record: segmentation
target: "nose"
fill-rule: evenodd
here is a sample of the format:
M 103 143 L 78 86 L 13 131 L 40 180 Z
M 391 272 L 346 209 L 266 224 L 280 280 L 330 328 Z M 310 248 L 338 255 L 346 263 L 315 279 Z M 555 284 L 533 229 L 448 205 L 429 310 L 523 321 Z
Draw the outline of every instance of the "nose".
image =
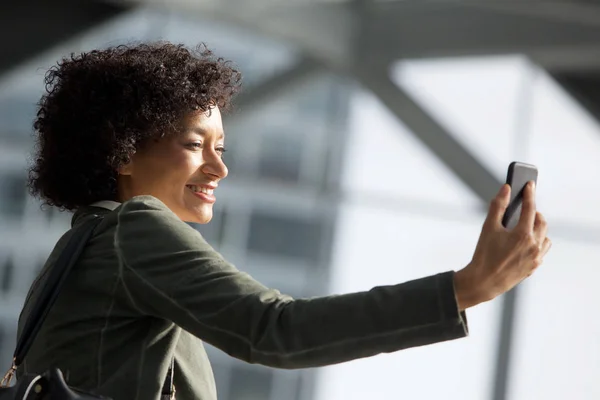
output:
M 228 174 L 228 169 L 222 158 L 216 151 L 213 150 L 209 152 L 212 153 L 205 156 L 203 165 L 202 165 L 201 169 L 203 173 L 217 179 L 224 179 Z

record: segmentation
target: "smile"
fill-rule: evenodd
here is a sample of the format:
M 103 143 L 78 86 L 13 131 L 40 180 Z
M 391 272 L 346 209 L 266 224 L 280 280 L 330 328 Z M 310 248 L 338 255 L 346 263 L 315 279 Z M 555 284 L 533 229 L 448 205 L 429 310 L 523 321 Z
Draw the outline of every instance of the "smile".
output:
M 194 195 L 198 198 L 207 203 L 212 204 L 216 202 L 216 198 L 213 193 L 215 191 L 212 189 L 208 189 L 208 188 L 195 185 L 186 185 L 186 186 L 190 191 Z
M 213 189 L 209 189 L 205 187 L 194 185 L 185 185 L 194 192 L 197 193 L 201 193 L 208 194 L 212 195 L 214 191 Z

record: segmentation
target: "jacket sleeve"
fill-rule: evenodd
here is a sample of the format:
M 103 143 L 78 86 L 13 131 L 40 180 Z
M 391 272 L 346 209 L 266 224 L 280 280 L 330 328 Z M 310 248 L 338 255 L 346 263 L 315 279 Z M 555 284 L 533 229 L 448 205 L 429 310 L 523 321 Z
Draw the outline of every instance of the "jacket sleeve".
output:
M 395 285 L 378 287 L 362 292 L 305 299 L 294 299 L 264 286 L 236 268 L 210 247 L 198 232 L 183 222 L 160 201 L 150 196 L 139 196 L 123 204 L 119 210 L 115 241 L 122 276 L 131 301 L 144 313 L 173 321 L 182 328 L 230 355 L 245 361 L 280 368 L 300 368 L 322 366 L 462 337 L 468 334 L 465 314 L 458 311 L 453 284 L 453 271 Z

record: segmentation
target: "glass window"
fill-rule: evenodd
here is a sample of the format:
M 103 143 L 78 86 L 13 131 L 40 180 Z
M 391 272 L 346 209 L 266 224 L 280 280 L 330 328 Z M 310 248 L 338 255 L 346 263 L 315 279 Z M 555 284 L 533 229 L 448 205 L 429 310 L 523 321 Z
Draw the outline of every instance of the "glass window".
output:
M 292 392 L 292 393 L 290 397 L 291 398 L 295 400 L 302 400 L 303 396 L 302 397 L 304 390 L 303 380 L 304 381 L 309 379 L 306 379 L 302 372 L 296 372 L 297 378 L 294 385 L 293 384 L 290 391 Z M 307 383 L 306 387 L 311 387 Z
M 592 183 L 600 180 L 600 124 L 554 80 L 542 69 L 532 64 L 521 56 L 501 57 L 468 57 L 440 60 L 403 61 L 393 69 L 394 79 L 425 109 L 440 122 L 484 164 L 486 164 L 503 182 L 509 161 L 518 160 L 536 164 L 540 171 L 538 190 L 538 205 L 548 218 L 564 224 L 574 223 L 590 226 L 599 226 L 600 214 L 596 211 L 600 200 L 599 186 Z M 395 149 L 396 159 L 405 158 Z M 573 199 L 577 199 L 577 206 L 573 207 Z
M 531 157 L 530 161 L 538 166 L 539 172 L 537 196 L 539 208 L 549 220 L 564 223 L 575 223 L 591 227 L 600 227 L 600 213 L 598 207 L 600 200 L 600 124 L 582 106 L 575 101 L 550 77 L 546 73 L 542 73 L 536 82 L 532 113 L 530 149 Z
M 450 216 L 446 220 L 436 215 L 427 216 L 398 211 L 393 213 L 386 210 L 351 205 L 342 207 L 336 232 L 331 273 L 331 293 L 344 293 L 368 290 L 375 286 L 394 284 L 446 271 L 460 269 L 471 259 L 483 219 L 482 214 L 460 221 Z M 316 400 L 408 399 L 430 399 L 459 398 L 465 400 L 480 400 L 489 398 L 494 371 L 501 301 L 496 300 L 468 310 L 469 328 L 474 334 L 467 338 L 406 350 L 380 357 L 369 358 L 320 369 Z M 434 375 L 436 384 L 430 384 Z
M 58 228 L 63 228 L 66 230 L 71 227 L 71 222 L 73 215 L 73 213 L 69 211 L 62 211 L 56 207 L 44 206 L 46 208 L 46 212 L 52 225 Z
M 187 223 L 196 230 L 201 233 L 204 238 L 211 246 L 218 247 L 221 243 L 223 239 L 223 232 L 225 220 L 227 214 L 225 210 L 220 207 L 216 206 L 213 210 L 213 216 L 211 220 L 208 224 Z
M 285 370 L 279 369 L 275 371 L 275 380 L 271 395 L 273 400 L 285 399 L 294 400 L 311 399 L 314 397 L 302 396 L 303 392 L 303 386 L 302 385 L 303 381 L 309 380 L 315 371 L 306 370 Z M 307 395 L 311 390 L 313 385 L 307 384 L 304 387 L 304 391 Z
M 11 350 L 11 346 L 14 346 L 14 343 L 8 341 L 6 336 L 4 327 L 0 325 L 0 361 L 1 365 L 9 365 L 13 355 Z
M 225 145 L 228 150 L 223 156 L 223 160 L 229 170 L 227 181 L 239 179 L 255 178 L 257 158 L 258 157 L 260 133 L 264 130 L 264 126 L 256 121 L 249 118 L 253 113 L 241 114 L 226 115 L 224 118 L 224 127 L 226 134 Z
M 532 67 L 523 56 L 496 56 L 494 57 L 462 57 L 450 59 L 411 60 L 398 63 L 393 70 L 393 77 L 419 104 L 437 120 L 478 159 L 504 181 L 507 166 L 514 156 L 515 145 L 522 136 L 523 113 L 528 111 L 528 91 L 531 85 L 530 72 Z
M 301 135 L 296 135 L 292 132 L 266 134 L 262 138 L 262 144 L 260 150 L 258 171 L 260 176 L 265 178 L 289 182 L 297 182 L 299 178 L 302 158 L 303 141 Z
M 348 124 L 350 129 L 341 180 L 341 185 L 346 192 L 348 201 L 360 203 L 389 203 L 393 206 L 404 201 L 423 203 L 423 201 L 467 210 L 480 207 L 481 202 L 467 186 L 438 159 L 374 96 L 367 92 L 360 92 L 351 99 Z
M 0 329 L 0 361 L 1 365 L 10 365 L 11 361 L 13 357 L 13 353 L 15 348 L 17 335 L 16 334 L 16 325 L 9 326 L 5 326 Z M 16 314 L 10 321 L 15 321 L 18 317 Z
M 250 223 L 250 227 L 247 248 L 251 251 L 301 259 L 310 262 L 315 263 L 319 260 L 320 252 L 320 245 L 323 227 L 323 223 L 315 218 L 302 218 L 297 216 L 285 215 L 287 216 L 267 214 L 261 211 L 254 211 L 251 216 Z
M 37 207 L 39 205 L 39 208 L 37 208 L 46 220 L 47 222 L 52 223 L 55 217 L 55 212 L 54 207 L 46 206 L 48 205 L 43 205 L 36 204 Z
M 213 371 L 217 393 L 219 399 L 228 399 L 229 395 L 230 385 L 229 378 L 231 370 L 230 363 L 217 362 L 218 357 L 222 356 L 229 357 L 217 349 L 210 345 L 205 343 L 204 345 L 211 363 L 211 367 Z
M 14 275 L 15 273 L 14 268 L 14 264 L 13 260 L 11 256 L 7 256 L 4 260 L 1 265 L 2 266 L 1 275 L 0 275 L 2 279 L 0 288 L 4 294 L 10 291 L 12 287 Z
M 26 140 L 30 139 L 29 131 L 35 114 L 35 102 L 31 99 L 24 98 L 24 96 L 0 96 L 0 136 L 6 136 L 8 137 L 17 136 Z
M 27 195 L 26 181 L 24 175 L 20 173 L 7 173 L 0 175 L 0 213 L 5 216 L 9 217 L 18 218 L 22 216 L 25 206 Z
M 516 305 L 509 387 L 507 398 L 514 400 L 547 399 L 564 399 L 595 400 L 600 398 L 600 321 L 598 317 L 600 305 L 600 293 L 598 289 L 600 248 L 596 243 L 580 244 L 555 238 L 551 249 L 543 264 L 532 277 L 521 285 Z
M 232 368 L 231 375 L 229 393 L 229 400 L 270 400 L 271 391 L 273 380 L 273 375 L 271 371 L 265 368 L 260 368 L 237 367 Z
M 331 118 L 330 111 L 336 107 L 332 103 L 334 100 L 333 89 L 334 91 L 334 85 L 329 75 L 320 75 L 309 82 L 298 91 L 298 97 L 294 109 L 297 113 L 299 117 L 303 117 L 313 121 L 317 119 L 327 121 Z
M 238 141 L 233 138 L 234 134 L 230 134 L 231 130 L 226 130 L 227 139 L 225 144 L 227 151 L 223 156 L 223 161 L 226 165 L 228 169 L 228 176 L 229 180 L 234 179 L 238 177 L 244 177 L 244 169 L 243 160 L 241 163 L 239 158 L 238 152 L 243 151 L 242 147 L 237 145 Z
M 248 256 L 242 268 L 246 272 L 265 286 L 279 290 L 283 294 L 298 298 L 304 297 L 309 286 L 311 286 L 310 273 L 313 265 L 304 263 L 295 263 L 290 258 L 269 256 L 265 257 L 255 253 Z
M 37 278 L 44 266 L 47 260 L 47 258 L 41 258 L 38 262 L 38 263 L 34 265 L 30 272 L 29 279 L 28 283 L 30 284 Z

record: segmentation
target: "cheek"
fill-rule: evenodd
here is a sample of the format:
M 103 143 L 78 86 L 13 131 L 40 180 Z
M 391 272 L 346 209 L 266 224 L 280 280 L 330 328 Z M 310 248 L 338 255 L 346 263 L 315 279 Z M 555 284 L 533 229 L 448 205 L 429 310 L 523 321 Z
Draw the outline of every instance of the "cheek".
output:
M 187 183 L 194 181 L 194 177 L 198 176 L 199 169 L 201 165 L 200 157 L 183 157 L 173 160 L 172 164 L 163 166 L 166 174 L 167 174 L 166 179 L 169 181 L 164 183 L 176 189 L 184 188 Z
M 182 175 L 186 175 L 188 178 L 193 175 L 197 174 L 202 164 L 202 155 L 192 155 L 182 159 L 178 165 L 178 170 Z
M 202 156 L 186 151 L 181 151 L 170 155 L 161 159 L 157 166 L 161 170 L 157 173 L 167 175 L 178 180 L 186 179 L 197 171 L 201 164 Z
M 172 148 L 165 151 L 157 152 L 146 157 L 137 164 L 138 167 L 136 176 L 138 183 L 144 182 L 144 186 L 153 188 L 153 190 L 164 191 L 170 191 L 176 188 L 180 189 L 194 176 L 197 174 L 202 162 L 202 154 L 191 152 L 184 149 Z

